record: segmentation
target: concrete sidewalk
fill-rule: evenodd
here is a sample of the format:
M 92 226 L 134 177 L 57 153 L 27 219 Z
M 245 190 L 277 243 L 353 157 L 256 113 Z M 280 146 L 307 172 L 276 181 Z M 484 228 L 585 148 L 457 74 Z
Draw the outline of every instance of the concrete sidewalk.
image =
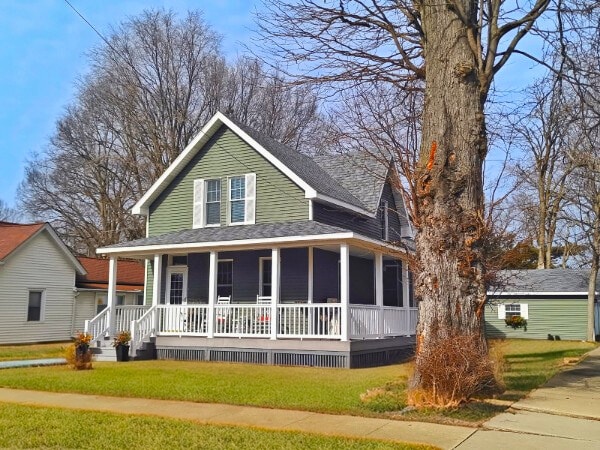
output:
M 461 450 L 484 449 L 488 450 L 514 448 L 521 450 L 586 449 L 600 449 L 600 347 L 587 354 L 586 358 L 574 367 L 559 373 L 546 384 L 512 406 L 508 411 L 493 418 L 484 424 L 482 429 L 473 434 L 457 448 Z
M 8 361 L 0 361 L 0 369 L 16 368 L 27 367 L 46 366 L 57 365 L 62 365 L 66 364 L 66 358 L 48 358 L 46 359 L 39 359 Z
M 445 449 L 453 448 L 466 439 L 476 430 L 472 428 L 417 422 L 410 422 L 371 418 L 314 413 L 301 411 L 272 409 L 241 406 L 174 401 L 46 392 L 0 388 L 0 402 L 52 407 L 142 415 L 150 415 L 197 421 L 204 423 L 256 427 L 275 430 L 290 430 L 323 434 L 428 444 Z

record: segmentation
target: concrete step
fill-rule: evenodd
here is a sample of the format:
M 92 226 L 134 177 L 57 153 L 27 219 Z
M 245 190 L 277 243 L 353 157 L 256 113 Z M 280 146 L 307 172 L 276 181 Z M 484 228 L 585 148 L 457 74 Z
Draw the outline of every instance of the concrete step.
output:
M 96 361 L 116 361 L 116 349 L 111 346 L 104 346 L 100 347 L 91 347 L 91 349 L 93 356 Z

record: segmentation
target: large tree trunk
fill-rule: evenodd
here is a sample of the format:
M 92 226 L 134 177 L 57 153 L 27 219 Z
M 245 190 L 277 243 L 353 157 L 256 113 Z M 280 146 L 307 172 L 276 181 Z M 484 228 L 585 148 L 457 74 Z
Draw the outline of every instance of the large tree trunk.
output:
M 420 300 L 417 339 L 416 371 L 412 383 L 412 388 L 423 392 L 431 389 L 432 368 L 428 358 L 442 351 L 443 343 L 462 337 L 462 347 L 468 341 L 471 363 L 488 362 L 487 349 L 483 325 L 483 308 L 486 297 L 485 269 L 482 260 L 481 242 L 484 235 L 483 208 L 482 167 L 487 150 L 484 112 L 485 94 L 478 77 L 474 55 L 468 44 L 465 28 L 445 2 L 422 3 L 421 14 L 425 36 L 426 72 L 426 92 L 421 150 L 417 173 L 417 255 L 419 266 L 415 292 Z M 473 13 L 476 2 L 458 0 L 466 12 Z M 431 399 L 430 403 L 445 404 L 460 402 L 465 398 L 446 399 Z M 489 374 L 484 376 L 482 385 L 489 382 Z

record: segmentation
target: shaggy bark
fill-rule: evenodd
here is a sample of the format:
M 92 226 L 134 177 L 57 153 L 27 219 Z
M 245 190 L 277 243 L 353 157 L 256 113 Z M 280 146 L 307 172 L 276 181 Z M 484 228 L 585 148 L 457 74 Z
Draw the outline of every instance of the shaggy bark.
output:
M 418 385 L 422 375 L 419 371 L 422 355 L 426 355 L 439 341 L 456 334 L 476 336 L 481 358 L 487 358 L 487 348 L 483 330 L 483 307 L 486 297 L 485 275 L 481 247 L 484 230 L 482 168 L 487 149 L 484 108 L 488 88 L 482 85 L 476 71 L 476 62 L 461 20 L 444 4 L 423 3 L 420 9 L 425 40 L 424 52 L 427 63 L 425 107 L 423 116 L 421 152 L 416 175 L 417 181 L 416 205 L 419 231 L 416 242 L 420 265 L 416 288 L 419 298 L 419 324 L 417 330 L 417 370 L 413 382 Z M 469 18 L 474 12 L 472 2 L 460 2 Z

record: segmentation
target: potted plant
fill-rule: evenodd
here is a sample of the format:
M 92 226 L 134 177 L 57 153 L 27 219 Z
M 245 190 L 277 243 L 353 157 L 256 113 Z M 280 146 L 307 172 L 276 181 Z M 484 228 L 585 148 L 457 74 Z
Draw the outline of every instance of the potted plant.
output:
M 75 337 L 73 344 L 66 348 L 66 358 L 68 362 L 74 369 L 79 370 L 92 369 L 92 356 L 91 351 L 89 348 L 89 343 L 91 342 L 92 336 L 87 333 L 78 332 Z
M 122 362 L 129 361 L 129 350 L 130 348 L 129 343 L 131 340 L 131 334 L 127 331 L 121 331 L 116 336 L 113 341 L 113 346 L 116 350 L 116 354 L 117 360 Z

